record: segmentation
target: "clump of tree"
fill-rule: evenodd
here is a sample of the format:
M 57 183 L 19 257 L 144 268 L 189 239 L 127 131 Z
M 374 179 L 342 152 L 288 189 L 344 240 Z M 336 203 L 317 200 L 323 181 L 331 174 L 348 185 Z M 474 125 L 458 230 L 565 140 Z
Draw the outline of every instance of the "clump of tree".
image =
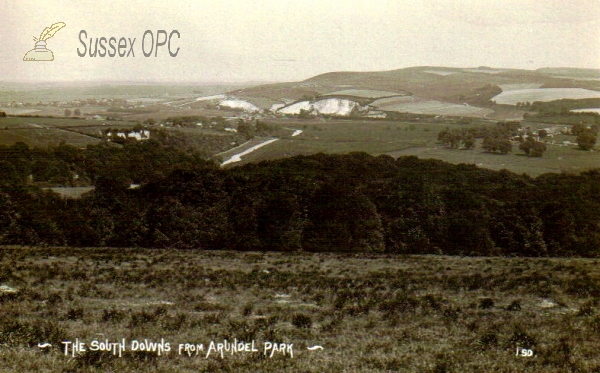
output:
M 491 134 L 483 139 L 482 147 L 486 152 L 503 154 L 507 154 L 512 152 L 512 143 L 508 138 Z
M 574 123 L 571 128 L 571 134 L 576 136 L 578 145 L 580 149 L 585 150 L 589 150 L 593 149 L 596 143 L 598 131 L 600 130 L 600 125 L 594 124 L 587 126 L 582 123 Z
M 529 136 L 519 145 L 519 149 L 525 152 L 528 156 L 535 157 L 541 157 L 547 149 L 546 145 L 543 142 L 535 140 L 534 136 Z
M 237 129 L 238 133 L 242 135 L 247 139 L 252 139 L 255 135 L 262 136 L 269 136 L 275 131 L 280 129 L 280 125 L 274 125 L 258 120 L 254 121 L 254 122 L 241 119 L 238 120 Z
M 597 133 L 600 129 L 600 124 L 593 124 L 588 126 L 583 123 L 576 123 L 571 126 L 571 134 L 577 136 L 578 136 L 582 133 L 587 132 Z
M 461 94 L 454 100 L 461 104 L 468 103 L 466 104 L 477 106 L 484 106 L 489 105 L 491 99 L 498 94 L 502 93 L 502 89 L 497 85 L 490 84 L 486 84 L 486 85 L 479 87 L 473 89 L 468 92 L 465 92 Z
M 544 115 L 560 114 L 571 115 L 575 115 L 579 114 L 570 110 L 600 107 L 600 98 L 587 98 L 585 99 L 562 99 L 546 102 L 536 101 L 531 104 L 529 110 Z
M 437 141 L 442 144 L 453 149 L 463 148 L 464 149 L 473 149 L 475 145 L 475 136 L 472 130 L 467 129 L 463 128 L 459 129 L 452 129 L 446 128 L 438 133 Z
M 307 119 L 312 117 L 313 116 L 312 113 L 314 111 L 305 109 L 300 109 L 298 116 L 298 118 Z
M 169 117 L 164 120 L 166 123 L 170 123 L 174 126 L 183 127 L 188 127 L 195 126 L 197 123 L 210 124 L 214 123 L 218 125 L 225 125 L 226 122 L 224 118 L 220 117 L 214 117 L 210 118 L 205 116 L 199 115 L 192 116 L 177 116 Z
M 577 143 L 580 149 L 585 150 L 589 150 L 593 149 L 597 141 L 597 134 L 598 132 L 592 129 L 586 129 L 578 133 L 577 138 Z
M 241 119 L 240 119 L 237 126 L 237 130 L 239 134 L 244 136 L 247 140 L 254 138 L 256 132 L 255 127 L 251 124 L 253 123 L 245 121 Z
M 487 152 L 503 154 L 507 154 L 512 151 L 512 143 L 510 138 L 515 135 L 517 131 L 521 126 L 520 122 L 512 121 L 506 122 L 498 122 L 495 127 L 487 130 L 483 139 L 482 148 Z

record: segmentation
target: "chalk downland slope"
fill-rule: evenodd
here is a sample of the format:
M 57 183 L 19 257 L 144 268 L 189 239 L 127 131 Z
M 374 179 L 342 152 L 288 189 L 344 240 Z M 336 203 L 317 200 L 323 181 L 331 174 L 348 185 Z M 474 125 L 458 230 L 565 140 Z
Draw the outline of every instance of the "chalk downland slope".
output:
M 596 98 L 600 98 L 600 92 L 581 88 L 535 88 L 533 89 L 520 89 L 505 91 L 493 97 L 492 100 L 499 104 L 515 105 L 519 102 L 529 102 L 542 101 L 547 102 L 562 99 L 575 99 Z
M 247 101 L 236 99 L 227 99 L 219 102 L 219 106 L 220 106 L 232 109 L 242 110 L 251 113 L 258 112 L 262 109 Z
M 432 100 L 425 100 L 416 98 L 412 96 L 398 97 L 385 98 L 374 101 L 371 105 L 380 110 L 387 111 L 404 112 L 418 114 L 457 116 L 484 117 L 494 112 L 490 109 L 477 107 L 466 104 L 461 105 L 447 102 Z
M 573 92 L 565 89 L 581 90 L 577 97 L 595 97 L 596 92 L 600 93 L 600 70 L 578 69 L 550 69 L 528 70 L 492 68 L 487 67 L 465 68 L 456 68 L 424 66 L 385 71 L 363 72 L 331 72 L 315 76 L 303 81 L 263 85 L 242 89 L 231 93 L 253 103 L 252 98 L 272 101 L 263 109 L 269 109 L 273 103 L 292 102 L 296 103 L 306 101 L 313 103 L 325 98 L 352 99 L 364 106 L 382 98 L 400 96 L 412 96 L 418 105 L 405 105 L 399 109 L 409 112 L 467 116 L 484 116 L 494 109 L 493 98 L 499 103 L 542 100 L 549 99 L 544 96 L 531 95 L 517 98 L 504 100 L 504 95 L 526 89 L 560 89 L 552 99 L 572 97 Z M 278 109 L 280 113 L 291 112 L 302 106 L 290 106 Z M 452 105 L 462 105 L 461 109 Z
M 316 115 L 318 114 L 340 116 L 348 116 L 361 107 L 357 102 L 348 99 L 334 98 L 326 98 L 315 102 L 303 101 L 295 103 L 277 110 L 278 113 L 290 115 L 296 115 L 300 114 L 304 111 Z

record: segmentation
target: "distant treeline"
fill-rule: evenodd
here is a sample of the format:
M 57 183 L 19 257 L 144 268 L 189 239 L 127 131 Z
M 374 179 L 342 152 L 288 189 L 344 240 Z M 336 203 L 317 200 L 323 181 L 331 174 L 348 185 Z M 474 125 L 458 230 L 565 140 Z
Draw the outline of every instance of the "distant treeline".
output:
M 216 249 L 297 251 L 336 251 L 465 255 L 564 256 L 597 257 L 600 253 L 600 170 L 576 174 L 547 174 L 534 178 L 505 171 L 493 171 L 470 165 L 452 165 L 438 160 L 421 160 L 415 157 L 370 156 L 364 153 L 302 156 L 226 169 L 180 149 L 163 147 L 130 158 L 108 147 L 95 147 L 97 172 L 93 178 L 96 190 L 80 199 L 64 199 L 49 191 L 43 191 L 24 180 L 1 177 L 0 194 L 0 244 L 135 247 L 174 247 L 188 249 Z M 143 185 L 132 190 L 129 183 L 134 172 L 144 172 Z M 11 159 L 3 161 L 5 171 L 11 163 Z
M 539 101 L 533 102 L 529 108 L 530 111 L 534 111 L 543 114 L 568 114 L 572 110 L 578 109 L 599 108 L 600 106 L 600 98 L 587 98 L 585 99 L 562 99 L 546 102 Z M 592 115 L 598 117 L 597 113 Z

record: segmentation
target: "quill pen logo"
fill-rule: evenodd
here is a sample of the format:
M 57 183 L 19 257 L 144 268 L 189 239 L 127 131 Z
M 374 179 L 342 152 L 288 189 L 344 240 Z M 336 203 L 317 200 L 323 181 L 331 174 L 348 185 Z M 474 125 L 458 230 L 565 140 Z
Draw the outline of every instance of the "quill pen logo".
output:
M 55 33 L 67 25 L 63 22 L 57 22 L 50 26 L 45 28 L 42 32 L 39 38 L 35 37 L 32 39 L 36 42 L 35 44 L 35 48 L 27 52 L 22 61 L 53 61 L 54 57 L 52 51 L 46 48 L 47 43 L 45 42 L 49 39 L 54 36 Z

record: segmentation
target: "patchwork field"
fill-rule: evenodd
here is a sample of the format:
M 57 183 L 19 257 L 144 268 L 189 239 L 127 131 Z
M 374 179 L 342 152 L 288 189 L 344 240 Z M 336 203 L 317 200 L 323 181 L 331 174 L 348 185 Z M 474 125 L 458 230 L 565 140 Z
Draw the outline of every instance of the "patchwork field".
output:
M 513 143 L 513 153 L 505 155 L 486 153 L 481 148 L 481 140 L 476 141 L 476 148 L 472 150 L 449 149 L 437 143 L 437 135 L 444 128 L 464 128 L 466 125 L 428 122 L 426 120 L 414 122 L 404 122 L 365 120 L 315 120 L 288 119 L 284 125 L 304 130 L 299 136 L 283 138 L 258 149 L 244 156 L 239 164 L 293 156 L 302 154 L 329 153 L 343 153 L 361 151 L 376 155 L 385 154 L 396 157 L 406 155 L 415 155 L 421 158 L 434 158 L 457 164 L 461 163 L 476 164 L 482 167 L 496 170 L 507 169 L 517 173 L 526 173 L 534 177 L 549 172 L 579 172 L 600 166 L 600 152 L 579 150 L 576 145 L 564 146 L 562 141 L 567 140 L 575 143 L 575 136 L 561 135 L 552 139 L 548 139 L 547 150 L 541 158 L 527 157 L 518 147 L 518 143 Z M 241 148 L 221 154 L 222 160 L 232 156 L 265 140 L 257 139 Z M 527 123 L 533 130 L 548 127 L 546 123 Z
M 388 111 L 406 112 L 410 113 L 419 114 L 458 116 L 483 117 L 494 112 L 494 110 L 466 105 L 460 105 L 451 103 L 432 100 L 426 100 L 408 96 L 403 97 L 394 97 L 378 99 L 371 104 L 378 109 Z
M 374 98 L 374 99 L 378 98 L 396 96 L 401 96 L 404 94 L 402 93 L 387 91 L 372 90 L 364 89 L 366 90 L 354 89 L 348 89 L 346 90 L 341 90 L 333 92 L 326 94 L 328 96 L 352 96 L 364 98 Z
M 17 248 L 0 248 L 0 371 L 5 372 L 366 372 L 596 372 L 600 367 L 600 317 L 597 312 L 600 281 L 597 259 L 468 258 L 433 256 L 367 256 L 297 253 L 217 252 L 127 249 Z M 244 342 L 242 348 L 232 353 L 226 342 Z M 72 349 L 75 342 L 82 343 L 85 351 Z M 123 343 L 124 349 L 111 343 Z M 217 348 L 222 344 L 223 356 Z
M 31 146 L 40 146 L 57 145 L 63 141 L 71 145 L 78 147 L 84 147 L 89 144 L 94 144 L 100 142 L 99 136 L 103 127 L 101 123 L 106 123 L 108 126 L 130 128 L 133 126 L 132 122 L 123 121 L 113 122 L 65 118 L 9 117 L 11 118 L 0 118 L 0 144 L 7 145 L 11 145 L 17 142 L 23 142 Z
M 536 89 L 520 89 L 505 91 L 493 97 L 492 100 L 499 104 L 515 105 L 519 102 L 552 101 L 562 99 L 573 99 L 596 98 L 600 98 L 600 92 L 581 88 L 538 88 Z
M 528 157 L 518 149 L 518 144 L 513 144 L 513 154 L 503 155 L 483 152 L 480 148 L 482 142 L 478 141 L 476 150 L 463 150 L 449 149 L 438 145 L 432 146 L 405 149 L 387 153 L 395 157 L 407 155 L 415 155 L 422 159 L 433 158 L 456 164 L 462 163 L 475 164 L 480 167 L 496 170 L 506 169 L 519 174 L 525 173 L 534 177 L 546 173 L 552 173 L 569 172 L 576 173 L 600 167 L 600 153 L 580 150 L 576 145 L 565 146 L 557 143 L 556 145 L 547 144 L 547 150 L 541 158 Z M 575 141 L 573 137 L 569 137 L 571 141 Z
M 78 133 L 55 128 L 50 128 L 46 127 L 40 128 L 36 127 L 26 128 L 13 128 L 9 127 L 0 128 L 0 144 L 5 145 L 12 145 L 17 142 L 22 142 L 32 146 L 40 146 L 57 145 L 63 141 L 77 147 L 84 147 L 89 144 L 95 144 L 101 140 Z
M 526 89 L 536 89 L 541 87 L 543 85 L 540 83 L 515 83 L 511 84 L 502 84 L 498 86 L 504 91 L 510 91 Z
M 379 154 L 390 151 L 420 146 L 434 145 L 439 130 L 443 129 L 445 125 L 430 123 L 406 123 L 386 121 L 358 120 L 314 120 L 308 123 L 298 120 L 285 122 L 287 125 L 302 129 L 303 133 L 298 136 L 286 138 L 256 150 L 243 158 L 243 162 L 248 162 L 292 156 L 302 154 L 313 154 L 321 152 L 330 153 L 343 153 L 355 151 L 363 151 L 375 154 Z

